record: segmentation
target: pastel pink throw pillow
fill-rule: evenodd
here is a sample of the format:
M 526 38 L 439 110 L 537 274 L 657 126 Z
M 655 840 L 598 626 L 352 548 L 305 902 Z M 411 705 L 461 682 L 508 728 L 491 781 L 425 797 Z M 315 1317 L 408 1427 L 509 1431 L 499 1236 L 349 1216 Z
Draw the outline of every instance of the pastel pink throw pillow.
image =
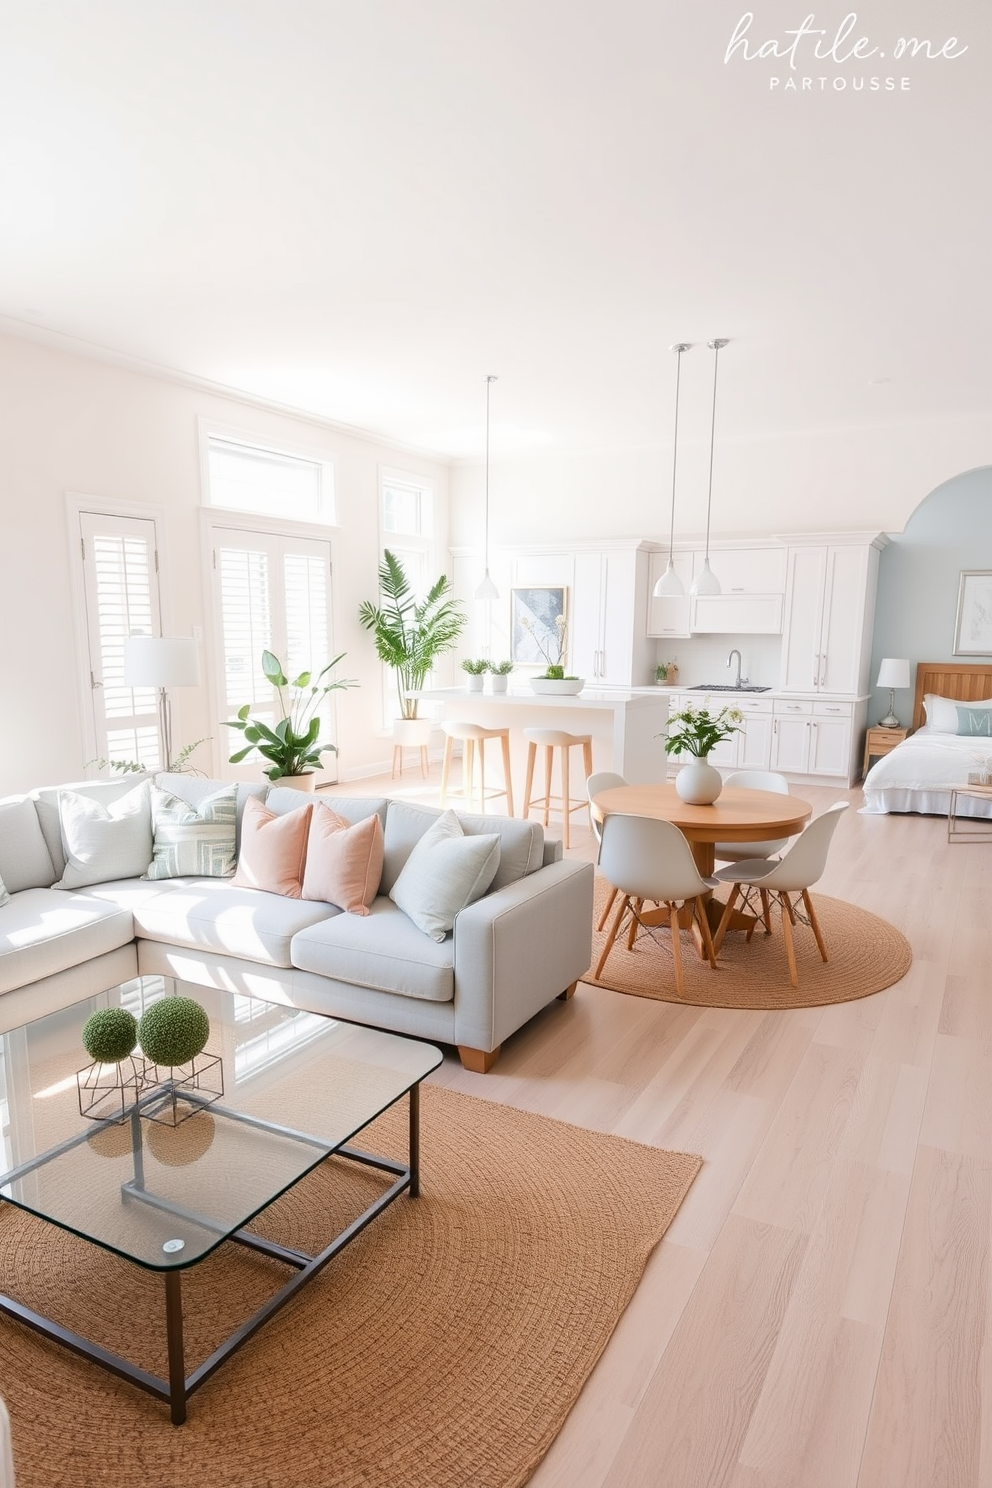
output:
M 384 858 L 384 842 L 380 818 L 375 814 L 352 825 L 324 804 L 316 804 L 311 818 L 302 899 L 330 903 L 348 912 L 363 916 L 369 915 L 369 907 L 378 893 Z
M 275 814 L 258 799 L 250 796 L 245 805 L 238 863 L 233 883 L 296 899 L 301 898 L 309 828 L 313 809 L 313 802 L 284 814 Z

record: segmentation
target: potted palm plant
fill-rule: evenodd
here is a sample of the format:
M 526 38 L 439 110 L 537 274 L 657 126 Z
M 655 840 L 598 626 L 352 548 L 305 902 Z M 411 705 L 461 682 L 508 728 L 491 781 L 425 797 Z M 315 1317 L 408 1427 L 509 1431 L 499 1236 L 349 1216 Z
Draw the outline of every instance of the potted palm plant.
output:
M 365 600 L 359 610 L 359 622 L 373 634 L 378 658 L 394 670 L 400 711 L 394 734 L 397 743 L 411 747 L 427 743 L 433 720 L 418 718 L 418 698 L 413 695 L 422 688 L 430 672 L 440 658 L 454 647 L 466 623 L 466 617 L 458 601 L 453 598 L 450 578 L 443 573 L 419 601 L 399 558 L 387 549 L 379 569 L 380 605 Z
M 319 740 L 321 721 L 317 710 L 328 692 L 359 685 L 356 681 L 347 679 L 324 680 L 346 653 L 337 655 L 314 677 L 310 671 L 304 671 L 291 681 L 286 677 L 280 661 L 271 651 L 263 650 L 261 663 L 263 674 L 276 690 L 281 716 L 275 724 L 250 716 L 252 706 L 245 703 L 234 720 L 226 720 L 224 725 L 242 731 L 247 745 L 229 757 L 231 763 L 239 763 L 256 750 L 270 765 L 263 771 L 270 780 L 305 790 L 314 790 L 316 770 L 320 768 L 322 752 L 337 752 L 335 744 Z

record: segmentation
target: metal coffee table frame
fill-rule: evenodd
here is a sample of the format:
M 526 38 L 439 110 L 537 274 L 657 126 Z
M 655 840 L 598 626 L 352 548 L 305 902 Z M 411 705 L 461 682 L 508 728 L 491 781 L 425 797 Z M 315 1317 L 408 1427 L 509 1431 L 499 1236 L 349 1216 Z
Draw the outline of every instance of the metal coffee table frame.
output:
M 315 1256 L 270 1242 L 243 1227 L 231 1233 L 215 1220 L 155 1195 L 145 1187 L 141 1117 L 146 1108 L 163 1098 L 160 1089 L 143 1096 L 129 1112 L 135 1178 L 121 1186 L 122 1198 L 147 1204 L 215 1232 L 221 1236 L 294 1268 L 297 1273 L 277 1293 L 227 1338 L 188 1377 L 185 1372 L 181 1272 L 212 1254 L 215 1247 L 188 1263 L 164 1271 L 168 1357 L 168 1380 L 157 1377 L 11 1298 L 0 1293 L 0 1310 L 170 1405 L 171 1422 L 178 1427 L 186 1421 L 187 1398 L 379 1214 L 406 1190 L 411 1198 L 419 1197 L 419 1080 L 375 1113 L 376 1117 L 407 1094 L 409 1102 L 409 1159 L 407 1165 L 343 1144 L 335 1147 L 305 1132 L 273 1123 L 187 1094 L 183 1098 L 207 1107 L 214 1119 L 227 1119 L 319 1149 L 322 1155 L 281 1192 L 285 1192 L 330 1157 L 341 1157 L 395 1176 L 391 1186 Z M 94 1132 L 120 1123 L 110 1120 L 98 1123 L 3 1175 L 5 1184 L 38 1169 L 62 1153 L 90 1139 Z M 278 1193 L 258 1208 L 252 1218 L 274 1203 Z

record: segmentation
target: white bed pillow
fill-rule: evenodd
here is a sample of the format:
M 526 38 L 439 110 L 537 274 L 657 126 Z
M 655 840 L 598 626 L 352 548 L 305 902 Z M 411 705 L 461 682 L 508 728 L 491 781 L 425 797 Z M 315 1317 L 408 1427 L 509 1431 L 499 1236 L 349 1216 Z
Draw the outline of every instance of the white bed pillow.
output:
M 457 913 L 486 893 L 496 874 L 500 858 L 500 839 L 498 834 L 465 834 L 454 811 L 447 809 L 417 841 L 388 896 L 424 933 L 440 943 L 452 929 Z
M 54 888 L 75 889 L 104 882 L 141 876 L 147 870 L 152 857 L 152 829 L 148 780 L 106 805 L 71 790 L 60 789 L 58 795 L 62 842 L 66 865 L 61 879 Z
M 958 709 L 963 708 L 985 710 L 992 708 L 992 698 L 967 703 L 933 694 L 925 694 L 924 700 L 927 722 L 927 728 L 935 732 L 954 734 L 962 732 L 959 724 Z

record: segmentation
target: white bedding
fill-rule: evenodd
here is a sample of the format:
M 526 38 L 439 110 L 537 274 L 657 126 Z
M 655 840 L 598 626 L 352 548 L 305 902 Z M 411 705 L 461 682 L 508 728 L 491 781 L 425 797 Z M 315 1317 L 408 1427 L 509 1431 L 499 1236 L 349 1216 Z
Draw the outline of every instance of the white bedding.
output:
M 885 814 L 893 812 L 912 812 L 947 816 L 949 808 L 951 787 L 967 784 L 968 774 L 988 769 L 992 778 L 992 739 L 943 733 L 924 728 L 907 738 L 869 770 L 863 784 L 864 814 Z M 957 809 L 959 815 L 982 816 L 992 815 L 992 803 L 979 800 L 960 800 Z

